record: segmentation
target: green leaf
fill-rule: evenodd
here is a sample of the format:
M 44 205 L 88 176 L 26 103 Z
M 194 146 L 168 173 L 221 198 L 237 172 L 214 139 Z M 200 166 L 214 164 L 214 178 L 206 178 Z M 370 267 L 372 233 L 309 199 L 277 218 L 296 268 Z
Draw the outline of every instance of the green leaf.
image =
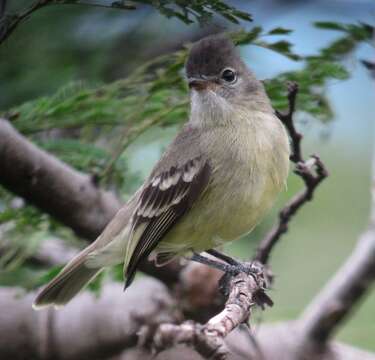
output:
M 256 45 L 272 50 L 289 58 L 296 61 L 300 60 L 301 58 L 300 56 L 296 54 L 291 51 L 292 44 L 289 42 L 285 40 L 281 40 L 273 43 L 269 43 L 262 41 L 258 41 L 254 42 Z
M 239 10 L 233 9 L 232 11 L 233 15 L 240 19 L 251 22 L 253 20 L 252 15 L 246 12 L 241 11 Z
M 324 29 L 334 30 L 341 31 L 345 32 L 353 38 L 353 40 L 362 41 L 367 39 L 371 39 L 374 32 L 374 26 L 361 22 L 357 24 L 348 24 L 333 22 L 315 22 L 314 25 L 319 28 Z
M 357 40 L 358 41 L 371 40 L 373 36 L 374 32 L 374 27 L 365 23 L 361 23 L 359 24 L 351 24 L 347 25 L 347 31 L 352 35 L 353 39 Z
M 357 44 L 357 42 L 350 36 L 348 37 L 344 37 L 339 39 L 335 41 L 329 46 L 322 50 L 320 58 L 324 58 L 328 60 L 334 60 L 340 58 L 340 57 L 353 51 Z
M 271 30 L 266 34 L 271 35 L 283 35 L 288 34 L 292 32 L 293 32 L 293 30 L 280 27 L 276 27 L 278 28 L 275 28 Z
M 346 31 L 346 27 L 344 24 L 336 22 L 322 21 L 318 21 L 313 23 L 315 27 L 322 29 L 336 30 L 341 31 Z
M 229 5 L 225 1 L 219 0 L 197 0 L 187 1 L 165 0 L 161 1 L 145 0 L 133 0 L 136 2 L 145 3 L 155 7 L 160 13 L 168 18 L 176 17 L 187 25 L 196 21 L 201 25 L 205 25 L 210 21 L 211 21 L 214 15 L 218 15 L 223 17 L 233 23 L 238 24 L 240 20 L 252 21 L 252 15 Z
M 258 38 L 262 31 L 262 27 L 258 26 L 256 26 L 249 31 L 241 30 L 237 32 L 231 33 L 230 36 L 233 41 L 237 46 L 242 45 L 244 45 L 252 43 Z

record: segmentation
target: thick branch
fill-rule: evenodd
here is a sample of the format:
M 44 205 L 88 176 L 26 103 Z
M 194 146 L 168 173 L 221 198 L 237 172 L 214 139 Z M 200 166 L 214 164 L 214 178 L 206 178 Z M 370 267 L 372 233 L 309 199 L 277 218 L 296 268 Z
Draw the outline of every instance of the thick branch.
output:
M 105 286 L 98 299 L 92 293 L 86 292 L 78 296 L 66 307 L 57 311 L 53 310 L 33 311 L 31 305 L 33 294 L 24 295 L 22 289 L 8 288 L 0 288 L 0 306 L 4 311 L 0 311 L 0 359 L 22 360 L 32 358 L 36 360 L 56 359 L 65 360 L 100 359 L 125 360 L 164 360 L 168 359 L 193 360 L 202 360 L 201 356 L 194 350 L 179 346 L 173 346 L 157 355 L 149 351 L 147 344 L 149 330 L 161 323 L 176 321 L 179 314 L 175 312 L 175 303 L 171 298 L 166 288 L 154 279 L 139 279 L 123 295 L 117 296 L 122 286 L 111 284 Z M 230 333 L 225 342 L 226 348 L 230 350 L 228 360 L 250 359 L 255 360 L 294 360 L 299 344 L 295 335 L 298 331 L 294 322 L 275 325 L 262 325 L 256 332 L 252 341 L 249 341 L 249 330 L 236 329 Z M 375 360 L 375 356 L 354 348 L 335 343 L 330 346 L 329 351 L 303 358 L 318 360 Z M 183 325 L 189 330 L 189 323 Z M 180 328 L 170 328 L 180 332 Z M 197 330 L 190 325 L 190 329 Z
M 145 321 L 159 323 L 165 321 L 175 321 L 173 313 L 175 304 L 171 298 L 165 286 L 155 279 L 145 278 L 135 282 L 133 286 L 123 293 L 121 284 L 109 284 L 104 287 L 98 300 L 92 293 L 86 292 L 78 296 L 66 307 L 57 311 L 50 309 L 34 312 L 31 305 L 34 298 L 34 293 L 23 296 L 21 289 L 7 288 L 0 289 L 0 305 L 2 310 L 0 314 L 0 359 L 53 359 L 57 358 L 61 360 L 98 359 L 103 359 L 120 352 L 125 348 L 137 345 L 137 333 Z
M 65 225 L 71 228 L 79 235 L 91 239 L 96 238 L 120 207 L 120 202 L 111 193 L 98 189 L 88 176 L 73 169 L 56 158 L 38 148 L 21 135 L 5 119 L 0 119 L 0 161 L 1 165 L 0 182 L 3 186 L 39 208 L 55 217 Z

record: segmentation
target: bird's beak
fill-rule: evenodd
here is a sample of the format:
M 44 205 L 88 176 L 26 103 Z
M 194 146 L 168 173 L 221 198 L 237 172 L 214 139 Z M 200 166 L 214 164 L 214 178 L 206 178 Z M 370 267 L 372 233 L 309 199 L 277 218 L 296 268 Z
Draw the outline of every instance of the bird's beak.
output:
M 209 87 L 210 83 L 208 80 L 200 78 L 193 77 L 189 77 L 191 78 L 188 78 L 188 82 L 189 88 L 194 89 L 198 91 L 201 91 L 206 89 Z

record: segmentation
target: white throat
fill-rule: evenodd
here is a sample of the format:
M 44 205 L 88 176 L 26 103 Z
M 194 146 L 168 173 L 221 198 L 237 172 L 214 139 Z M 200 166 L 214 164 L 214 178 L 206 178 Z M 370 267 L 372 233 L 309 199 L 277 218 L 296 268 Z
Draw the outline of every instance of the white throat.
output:
M 227 124 L 231 122 L 235 116 L 232 104 L 222 97 L 211 90 L 207 90 L 203 92 L 199 92 L 194 89 L 191 93 L 191 107 L 190 122 L 195 126 L 204 127 L 229 125 Z

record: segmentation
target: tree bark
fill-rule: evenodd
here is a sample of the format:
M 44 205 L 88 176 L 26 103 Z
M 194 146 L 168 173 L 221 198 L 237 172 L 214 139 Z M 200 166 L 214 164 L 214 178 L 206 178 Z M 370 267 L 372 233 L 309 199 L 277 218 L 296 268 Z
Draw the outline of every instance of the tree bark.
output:
M 89 176 L 75 170 L 51 155 L 43 151 L 27 140 L 14 129 L 7 120 L 0 119 L 0 161 L 1 165 L 0 182 L 5 188 L 22 197 L 27 201 L 53 216 L 65 225 L 71 228 L 80 236 L 90 239 L 96 238 L 122 205 L 120 201 L 112 194 L 97 188 Z
M 194 349 L 181 345 L 176 345 L 158 354 L 153 353 L 148 346 L 153 329 L 161 323 L 179 322 L 180 315 L 176 309 L 177 304 L 166 287 L 156 280 L 151 278 L 138 279 L 124 294 L 120 284 L 106 284 L 97 299 L 93 293 L 86 292 L 78 296 L 67 306 L 60 310 L 47 309 L 35 312 L 31 306 L 34 296 L 33 292 L 25 295 L 24 290 L 17 288 L 0 288 L 0 359 L 22 360 L 26 359 L 41 360 L 53 359 L 64 360 L 152 360 L 200 360 L 204 359 Z M 296 321 L 272 325 L 262 325 L 251 335 L 244 326 L 236 329 L 226 337 L 226 344 L 229 351 L 227 360 L 282 360 L 303 359 L 296 356 L 299 345 L 298 327 Z M 343 344 L 331 343 L 324 352 L 310 352 L 304 354 L 303 360 L 375 360 L 375 355 Z
M 124 349 L 135 346 L 137 342 L 137 333 L 145 321 L 151 322 L 174 321 L 173 310 L 175 304 L 165 286 L 157 280 L 150 278 L 145 278 L 138 281 L 123 294 L 121 284 L 109 284 L 104 286 L 99 299 L 95 298 L 94 293 L 86 292 L 78 296 L 67 306 L 60 310 L 47 309 L 39 311 L 34 311 L 31 306 L 35 293 L 25 295 L 21 289 L 13 288 L 0 288 L 0 358 L 16 360 L 20 359 L 52 359 L 67 360 L 104 359 L 117 354 Z

